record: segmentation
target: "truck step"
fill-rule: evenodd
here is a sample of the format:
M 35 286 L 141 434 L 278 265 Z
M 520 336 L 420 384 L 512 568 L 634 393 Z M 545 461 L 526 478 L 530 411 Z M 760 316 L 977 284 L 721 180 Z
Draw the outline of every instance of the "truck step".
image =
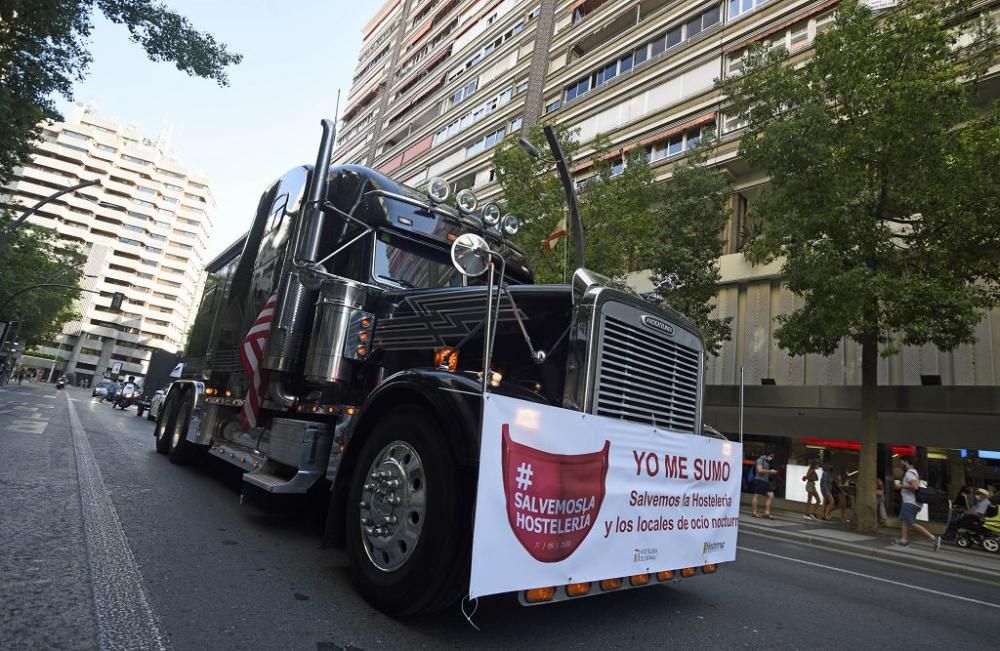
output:
M 318 480 L 323 477 L 325 471 L 317 470 L 295 470 L 290 478 L 287 470 L 280 472 L 279 467 L 272 462 L 268 462 L 257 470 L 243 474 L 243 482 L 270 493 L 279 494 L 306 494 Z

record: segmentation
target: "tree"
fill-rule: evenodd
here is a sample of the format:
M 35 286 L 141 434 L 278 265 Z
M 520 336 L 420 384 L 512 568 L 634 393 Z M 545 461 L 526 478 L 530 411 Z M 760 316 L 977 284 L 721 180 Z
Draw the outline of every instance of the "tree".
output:
M 793 354 L 831 354 L 845 337 L 860 343 L 862 362 L 862 403 L 857 525 L 865 533 L 876 529 L 874 488 L 878 434 L 878 356 L 897 353 L 897 346 L 931 343 L 946 350 L 974 341 L 974 327 L 1000 299 L 1000 172 L 1000 110 L 977 113 L 973 103 L 977 80 L 997 54 L 995 35 L 984 22 L 970 27 L 970 0 L 904 0 L 896 10 L 877 16 L 854 0 L 839 3 L 834 28 L 816 37 L 813 56 L 800 65 L 789 65 L 787 52 L 757 48 L 746 57 L 743 77 L 724 81 L 721 88 L 731 103 L 730 111 L 745 118 L 749 129 L 740 146 L 745 162 L 770 174 L 770 185 L 750 210 L 761 225 L 746 247 L 751 262 L 782 260 L 783 283 L 805 299 L 802 308 L 779 318 L 778 344 Z
M 718 261 L 722 245 L 720 235 L 728 217 L 725 205 L 729 187 L 723 176 L 704 167 L 704 156 L 697 153 L 692 162 L 678 164 L 672 180 L 657 184 L 645 157 L 636 152 L 614 151 L 606 138 L 599 135 L 591 145 L 595 151 L 587 161 L 586 181 L 578 188 L 578 200 L 585 233 L 587 267 L 606 276 L 622 279 L 630 272 L 649 270 L 653 283 L 661 286 L 662 301 L 693 319 L 705 335 L 707 348 L 715 353 L 730 333 L 729 319 L 712 319 L 710 302 L 717 292 Z M 516 241 L 525 251 L 539 282 L 564 282 L 576 263 L 565 258 L 570 241 L 567 237 L 551 251 L 543 247 L 544 240 L 557 229 L 566 212 L 565 194 L 551 162 L 543 155 L 540 159 L 529 158 L 511 137 L 494 153 L 493 162 L 508 210 L 521 217 L 522 227 Z M 579 147 L 573 132 L 564 127 L 557 127 L 561 145 L 569 158 Z M 527 138 L 540 152 L 548 151 L 539 125 L 530 131 Z
M 29 158 L 40 135 L 42 122 L 61 119 L 52 100 L 55 93 L 71 100 L 73 83 L 83 78 L 91 59 L 86 44 L 92 29 L 92 14 L 98 10 L 110 21 L 128 27 L 132 41 L 140 45 L 152 61 L 173 61 L 178 69 L 189 74 L 215 80 L 221 85 L 227 85 L 226 67 L 240 63 L 241 55 L 228 52 L 225 45 L 218 43 L 211 35 L 195 30 L 188 20 L 154 0 L 64 0 L 26 1 L 0 2 L 0 143 L 0 183 L 6 182 L 15 168 Z
M 717 318 L 712 316 L 712 305 L 718 293 L 718 284 L 721 278 L 718 259 L 722 253 L 722 232 L 729 218 L 727 203 L 731 190 L 729 183 L 721 173 L 706 166 L 706 148 L 674 166 L 672 177 L 658 186 L 656 217 L 653 226 L 649 263 L 653 273 L 650 279 L 657 286 L 664 303 L 692 319 L 702 332 L 708 351 L 717 355 L 723 343 L 730 338 L 732 317 Z M 709 138 L 704 147 L 712 146 Z
M 30 290 L 13 298 L 20 291 L 38 284 L 49 283 L 76 286 L 82 276 L 80 268 L 86 257 L 76 249 L 65 245 L 54 231 L 31 225 L 14 231 L 11 239 L 0 260 L 0 278 L 4 279 L 0 291 L 0 320 L 21 321 L 19 337 L 30 342 L 47 341 L 60 332 L 63 325 L 77 316 L 73 306 L 80 293 L 75 290 L 55 287 Z M 0 229 L 5 228 L 10 220 L 0 217 Z

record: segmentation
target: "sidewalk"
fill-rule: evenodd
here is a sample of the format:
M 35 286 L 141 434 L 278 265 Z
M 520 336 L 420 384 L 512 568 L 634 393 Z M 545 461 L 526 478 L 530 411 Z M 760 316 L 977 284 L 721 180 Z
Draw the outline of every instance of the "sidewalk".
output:
M 927 539 L 911 531 L 909 547 L 894 546 L 891 542 L 899 537 L 899 527 L 882 527 L 877 535 L 858 534 L 850 524 L 844 525 L 838 520 L 828 522 L 804 519 L 802 510 L 787 510 L 779 508 L 778 499 L 771 510 L 775 520 L 751 517 L 748 496 L 741 509 L 739 526 L 742 531 L 794 542 L 809 544 L 921 567 L 950 574 L 964 576 L 1000 585 L 1000 554 L 993 554 L 978 548 L 962 549 L 951 543 L 943 542 L 939 552 L 935 552 Z M 933 531 L 943 530 L 942 526 L 932 524 L 929 528 Z M 787 506 L 802 508 L 796 502 Z

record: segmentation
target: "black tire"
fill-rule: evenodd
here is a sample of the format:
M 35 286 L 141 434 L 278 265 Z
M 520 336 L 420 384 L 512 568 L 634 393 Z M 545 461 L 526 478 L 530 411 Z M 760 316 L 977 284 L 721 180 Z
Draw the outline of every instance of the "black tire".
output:
M 152 413 L 151 411 L 146 414 L 146 419 L 155 423 L 157 419 L 153 417 Z M 162 410 L 162 405 L 161 407 L 161 412 Z
M 186 439 L 194 406 L 195 395 L 193 391 L 188 390 L 182 393 L 179 400 L 175 420 L 175 424 L 169 439 L 170 448 L 168 453 L 171 463 L 179 465 L 185 465 L 194 461 L 202 450 L 200 446 L 195 445 Z
M 966 548 L 970 547 L 970 541 L 967 537 L 959 535 L 956 539 L 956 543 L 959 547 Z
M 468 575 L 471 553 L 471 496 L 473 489 L 471 473 L 462 473 L 447 438 L 437 422 L 422 409 L 412 406 L 403 406 L 378 421 L 364 443 L 353 471 L 346 513 L 346 545 L 352 568 L 353 581 L 358 592 L 375 607 L 392 616 L 405 616 L 441 610 L 461 598 Z M 370 468 L 385 447 L 396 441 L 406 443 L 416 451 L 422 463 L 426 495 L 423 527 L 410 555 L 399 568 L 389 571 L 378 568 L 369 557 L 365 547 L 360 502 Z
M 173 392 L 162 405 L 156 422 L 156 426 L 154 430 L 155 443 L 156 451 L 161 454 L 167 454 L 170 449 L 170 437 L 175 425 L 177 406 L 177 401 Z

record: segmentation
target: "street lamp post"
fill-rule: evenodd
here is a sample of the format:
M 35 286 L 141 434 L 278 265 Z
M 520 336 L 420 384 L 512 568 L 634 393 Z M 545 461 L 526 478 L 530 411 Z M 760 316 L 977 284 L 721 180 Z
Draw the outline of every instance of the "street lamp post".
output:
M 24 211 L 21 216 L 11 223 L 0 237 L 0 252 L 4 249 L 13 232 L 29 217 L 42 207 L 52 201 L 65 194 L 71 193 L 83 188 L 100 184 L 100 179 L 94 179 L 79 183 L 75 185 L 61 190 L 43 199 L 30 208 Z

